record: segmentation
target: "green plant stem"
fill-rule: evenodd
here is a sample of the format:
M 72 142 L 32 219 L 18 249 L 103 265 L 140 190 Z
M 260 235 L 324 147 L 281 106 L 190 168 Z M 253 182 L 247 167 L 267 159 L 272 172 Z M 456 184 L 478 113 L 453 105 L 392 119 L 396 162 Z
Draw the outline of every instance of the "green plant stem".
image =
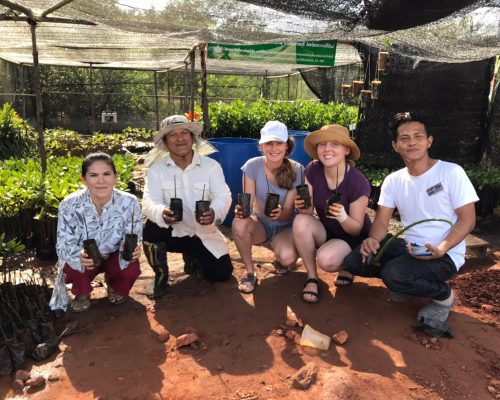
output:
M 375 264 L 379 263 L 382 256 L 396 238 L 402 234 L 409 229 L 419 224 L 426 222 L 439 221 L 448 223 L 452 228 L 454 223 L 446 219 L 436 218 L 428 218 L 430 219 L 425 219 L 417 221 L 407 226 L 399 231 L 387 241 L 377 253 L 374 259 Z

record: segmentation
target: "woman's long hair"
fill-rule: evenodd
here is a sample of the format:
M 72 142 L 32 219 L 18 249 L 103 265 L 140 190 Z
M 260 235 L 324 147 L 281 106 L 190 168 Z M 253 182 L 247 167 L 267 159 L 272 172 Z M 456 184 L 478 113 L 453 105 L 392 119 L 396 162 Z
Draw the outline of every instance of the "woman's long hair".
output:
M 293 151 L 294 147 L 294 142 L 292 138 L 288 138 L 287 143 L 287 148 L 286 155 L 281 166 L 278 169 L 275 174 L 275 178 L 277 183 L 280 188 L 288 189 L 292 189 L 297 176 L 296 172 L 287 156 Z

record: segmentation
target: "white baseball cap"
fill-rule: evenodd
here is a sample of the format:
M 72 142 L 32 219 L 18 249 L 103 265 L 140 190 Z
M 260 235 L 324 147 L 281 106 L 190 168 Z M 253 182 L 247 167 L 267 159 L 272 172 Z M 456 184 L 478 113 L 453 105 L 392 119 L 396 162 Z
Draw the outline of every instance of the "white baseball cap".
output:
M 288 130 L 285 124 L 281 122 L 277 121 L 268 121 L 260 131 L 261 135 L 259 142 L 259 144 L 266 143 L 272 141 L 287 142 L 288 138 Z

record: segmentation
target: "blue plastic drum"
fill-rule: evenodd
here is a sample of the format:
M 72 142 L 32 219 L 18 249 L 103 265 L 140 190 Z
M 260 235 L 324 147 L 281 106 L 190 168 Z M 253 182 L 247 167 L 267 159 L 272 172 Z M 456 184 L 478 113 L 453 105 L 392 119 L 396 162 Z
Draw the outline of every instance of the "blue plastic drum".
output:
M 295 143 L 294 149 L 289 157 L 290 158 L 300 163 L 305 167 L 311 160 L 311 159 L 304 149 L 304 141 L 306 137 L 309 133 L 308 131 L 294 130 L 288 130 L 289 136 L 292 137 Z
M 232 204 L 229 212 L 223 224 L 230 226 L 234 217 L 234 208 L 237 202 L 237 194 L 242 192 L 242 174 L 241 167 L 248 159 L 262 155 L 258 148 L 258 140 L 254 138 L 223 137 L 219 138 L 211 138 L 207 140 L 219 151 L 208 156 L 220 163 L 224 173 L 226 181 L 232 194 Z

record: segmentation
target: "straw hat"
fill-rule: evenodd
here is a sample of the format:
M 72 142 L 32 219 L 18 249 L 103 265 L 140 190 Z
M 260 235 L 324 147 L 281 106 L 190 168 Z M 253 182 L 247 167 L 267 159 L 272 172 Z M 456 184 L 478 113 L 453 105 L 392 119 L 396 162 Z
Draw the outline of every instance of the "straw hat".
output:
M 218 151 L 211 143 L 200 136 L 202 129 L 201 125 L 195 122 L 189 122 L 186 117 L 179 115 L 175 115 L 166 118 L 161 122 L 160 129 L 153 140 L 155 147 L 149 151 L 145 158 L 144 165 L 148 167 L 167 156 L 169 152 L 163 139 L 165 135 L 176 130 L 180 130 L 185 129 L 193 134 L 193 148 L 197 151 L 199 155 L 209 155 Z
M 153 140 L 155 146 L 161 149 L 161 150 L 168 151 L 165 144 L 163 140 L 164 136 L 173 131 L 178 130 L 186 130 L 190 132 L 195 136 L 199 136 L 202 130 L 202 128 L 200 124 L 196 122 L 189 122 L 185 116 L 181 115 L 173 115 L 162 120 L 159 131 L 155 136 Z
M 348 129 L 340 125 L 332 124 L 323 126 L 321 129 L 311 132 L 304 140 L 304 148 L 311 158 L 318 159 L 317 150 L 317 146 L 319 143 L 330 142 L 338 143 L 350 148 L 350 153 L 346 158 L 356 161 L 360 156 L 360 152 L 359 148 L 354 141 L 350 138 Z

